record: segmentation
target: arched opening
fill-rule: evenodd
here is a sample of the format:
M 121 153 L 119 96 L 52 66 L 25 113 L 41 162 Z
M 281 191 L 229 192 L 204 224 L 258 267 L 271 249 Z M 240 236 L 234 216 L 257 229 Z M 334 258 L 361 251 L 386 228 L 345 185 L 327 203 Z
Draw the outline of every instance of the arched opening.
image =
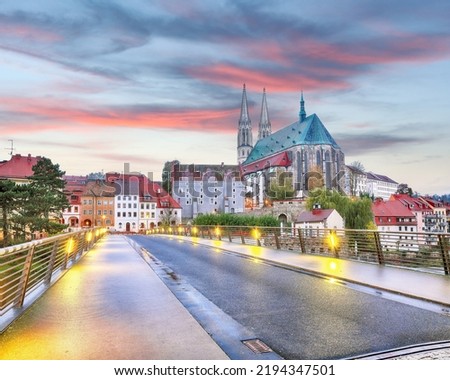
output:
M 74 217 L 70 217 L 69 220 L 69 226 L 72 227 L 77 227 L 79 222 L 78 219 L 79 218 Z
M 287 215 L 283 213 L 278 216 L 278 221 L 280 222 L 281 226 L 286 226 L 287 222 Z
M 131 228 L 131 226 L 129 222 L 127 222 L 126 225 L 126 232 L 130 232 Z
M 86 219 L 84 223 L 84 227 L 91 227 L 92 223 L 93 222 L 89 219 Z
M 283 213 L 278 216 L 278 220 L 280 224 L 280 232 L 283 233 L 283 227 L 284 229 L 287 225 L 287 215 Z

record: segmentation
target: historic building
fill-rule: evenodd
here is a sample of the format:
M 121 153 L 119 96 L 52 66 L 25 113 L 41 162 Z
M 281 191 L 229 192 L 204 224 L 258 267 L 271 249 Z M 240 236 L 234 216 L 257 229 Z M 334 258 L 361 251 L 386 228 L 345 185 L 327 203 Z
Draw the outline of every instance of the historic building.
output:
M 181 223 L 182 210 L 180 205 L 156 183 L 152 181 L 144 175 L 139 173 L 123 174 L 121 173 L 111 172 L 106 174 L 106 182 L 115 189 L 114 194 L 114 208 L 115 212 L 114 227 L 118 232 L 140 232 L 155 227 L 163 225 L 176 225 Z
M 244 212 L 245 192 L 245 185 L 241 178 L 238 165 L 226 165 L 222 163 L 218 165 L 206 164 L 191 165 L 174 162 L 171 168 L 171 181 L 172 197 L 181 205 L 183 212 L 183 217 L 187 220 L 194 218 L 199 215 L 213 213 L 240 213 Z
M 251 123 L 248 108 L 246 89 L 244 84 L 238 128 L 238 140 L 237 153 L 242 175 L 248 180 L 252 188 L 254 206 L 262 206 L 268 197 L 267 190 L 271 180 L 280 169 L 289 175 L 295 191 L 293 197 L 302 198 L 314 187 L 339 188 L 344 187 L 345 158 L 344 153 L 316 114 L 307 116 L 303 94 L 301 94 L 300 107 L 297 120 L 273 133 L 269 115 L 265 89 L 263 93 L 258 135 L 258 140 L 253 147 Z

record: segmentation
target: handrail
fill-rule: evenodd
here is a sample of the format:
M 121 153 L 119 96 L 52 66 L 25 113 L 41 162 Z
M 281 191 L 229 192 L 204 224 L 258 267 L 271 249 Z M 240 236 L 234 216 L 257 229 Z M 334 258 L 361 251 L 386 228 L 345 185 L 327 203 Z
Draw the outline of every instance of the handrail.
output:
M 31 294 L 35 297 L 36 293 L 41 294 L 64 273 L 74 265 L 107 231 L 103 227 L 72 232 L 0 249 L 0 322 L 2 316 L 12 311 L 16 316 L 24 306 L 25 301 Z M 0 323 L 0 331 L 4 325 Z
M 220 240 L 225 239 L 233 243 L 263 246 L 271 248 L 295 251 L 299 253 L 334 257 L 342 259 L 359 261 L 418 270 L 437 274 L 450 275 L 450 234 L 446 233 L 399 231 L 360 230 L 350 229 L 329 229 L 278 227 L 226 226 L 205 226 L 188 225 L 184 226 L 160 227 L 148 230 L 146 234 L 159 234 L 180 235 Z

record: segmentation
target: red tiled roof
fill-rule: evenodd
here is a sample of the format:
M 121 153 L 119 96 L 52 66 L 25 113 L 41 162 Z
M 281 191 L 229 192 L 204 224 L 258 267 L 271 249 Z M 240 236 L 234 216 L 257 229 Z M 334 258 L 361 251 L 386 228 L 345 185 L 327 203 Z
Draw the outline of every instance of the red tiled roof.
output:
M 412 211 L 431 211 L 431 207 L 424 201 L 422 199 L 413 197 L 407 194 L 392 194 L 390 198 L 391 201 L 397 200 L 406 207 L 410 209 Z
M 314 209 L 311 211 L 305 211 L 303 212 L 297 217 L 296 222 L 301 223 L 310 222 L 308 223 L 318 222 L 322 222 L 326 220 L 331 214 L 334 210 L 335 209 Z
M 284 151 L 269 157 L 264 158 L 250 163 L 246 165 L 241 165 L 241 172 L 243 176 L 249 174 L 272 167 L 286 167 L 291 166 L 292 162 L 289 157 L 288 152 Z
M 391 200 L 389 201 L 377 201 L 372 204 L 372 211 L 375 217 L 414 217 L 414 214 L 407 208 L 398 200 Z
M 0 163 L 0 178 L 21 179 L 26 179 L 34 174 L 32 167 L 36 165 L 41 158 L 42 157 L 32 157 L 31 155 L 25 156 L 21 156 L 20 153 L 12 156 L 10 160 Z

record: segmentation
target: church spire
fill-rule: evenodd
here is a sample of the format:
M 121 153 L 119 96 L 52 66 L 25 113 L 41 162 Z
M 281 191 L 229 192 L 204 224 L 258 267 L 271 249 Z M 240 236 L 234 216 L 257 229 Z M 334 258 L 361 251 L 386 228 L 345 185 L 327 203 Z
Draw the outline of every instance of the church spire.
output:
M 260 140 L 270 135 L 271 133 L 271 125 L 269 117 L 268 109 L 267 104 L 265 87 L 263 90 L 263 95 L 261 108 L 261 112 L 259 125 L 259 129 L 258 140 Z
M 304 121 L 306 118 L 306 114 L 303 95 L 303 91 L 301 91 L 300 109 L 299 115 L 299 119 L 300 123 Z
M 252 133 L 251 122 L 248 111 L 248 105 L 246 91 L 246 87 L 244 83 L 243 88 L 240 116 L 238 126 L 238 140 L 237 144 L 238 162 L 240 164 L 246 160 L 253 146 L 252 139 Z

